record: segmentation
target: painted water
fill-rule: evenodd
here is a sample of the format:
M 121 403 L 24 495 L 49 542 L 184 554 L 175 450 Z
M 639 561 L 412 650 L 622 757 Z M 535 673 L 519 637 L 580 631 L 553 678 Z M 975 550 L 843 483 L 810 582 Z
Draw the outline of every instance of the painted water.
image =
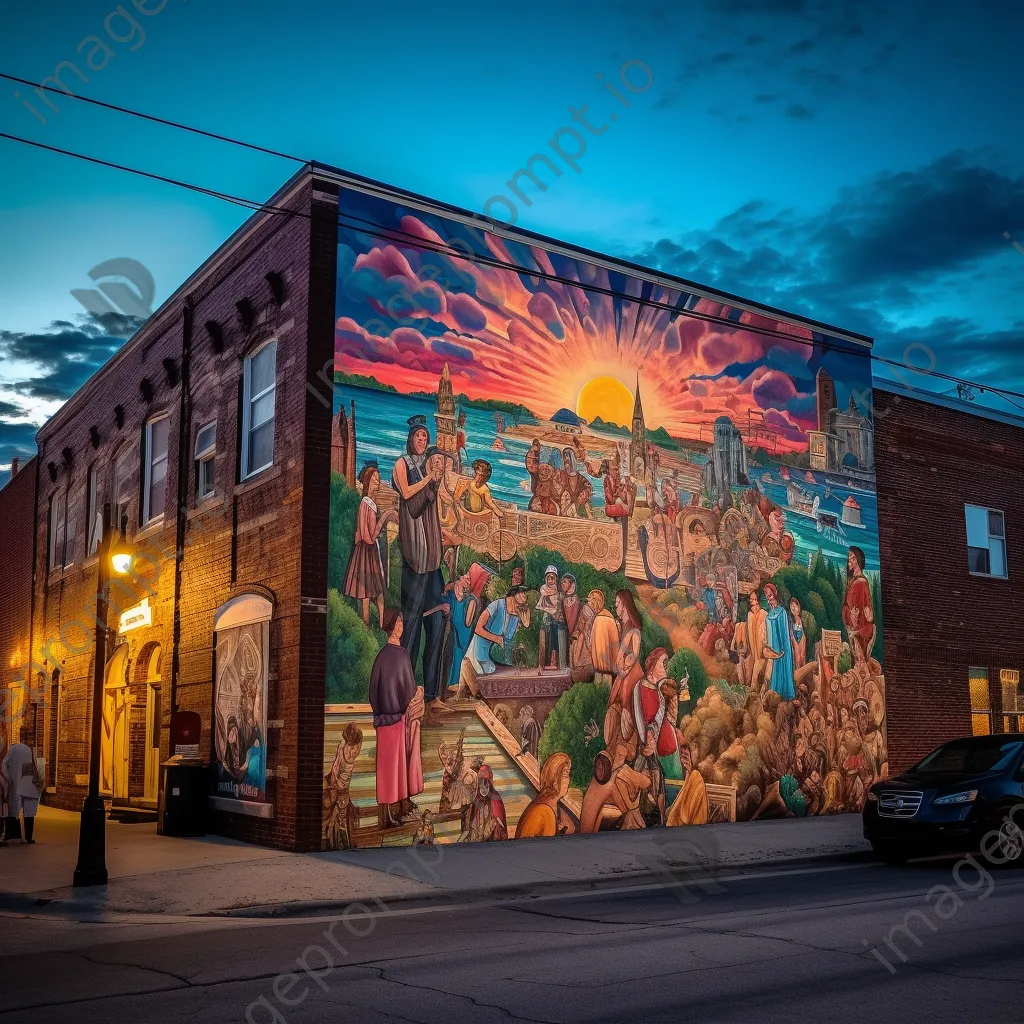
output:
M 831 513 L 841 520 L 842 504 L 851 494 L 861 507 L 862 530 L 844 525 L 835 537 L 819 532 L 815 521 L 788 511 L 784 520 L 796 543 L 795 561 L 806 566 L 819 548 L 830 557 L 845 563 L 848 546 L 857 545 L 865 551 L 868 571 L 879 570 L 877 503 L 873 487 L 859 482 L 850 489 L 841 474 L 829 478 L 844 481 L 844 485 L 826 484 L 825 474 L 815 472 L 813 484 L 805 480 L 806 469 L 790 469 L 793 481 L 809 494 L 819 496 L 821 511 Z M 335 391 L 335 411 L 356 402 L 357 471 L 366 459 L 377 459 L 383 481 L 390 482 L 395 461 L 404 453 L 408 432 L 407 419 L 415 414 L 426 415 L 432 441 L 435 437 L 436 399 L 337 384 Z M 489 486 L 494 497 L 525 509 L 530 496 L 525 461 L 529 440 L 502 434 L 505 451 L 494 451 L 491 446 L 497 435 L 494 412 L 465 406 L 468 461 L 483 457 L 493 466 Z M 781 465 L 770 461 L 764 466 L 751 468 L 751 478 L 761 492 L 786 511 L 787 507 L 787 485 L 780 472 Z M 591 477 L 595 493 L 594 507 L 600 509 L 601 480 Z M 688 503 L 690 495 L 680 493 L 680 502 Z M 708 461 L 699 455 L 692 460 L 697 464 Z M 771 483 L 761 479 L 766 472 L 771 476 Z

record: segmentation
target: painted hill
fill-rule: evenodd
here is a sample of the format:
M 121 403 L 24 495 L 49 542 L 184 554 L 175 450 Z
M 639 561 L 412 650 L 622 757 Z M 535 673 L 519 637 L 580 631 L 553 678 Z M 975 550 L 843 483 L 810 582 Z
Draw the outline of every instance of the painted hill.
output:
M 573 426 L 578 426 L 583 422 L 579 416 L 570 410 L 563 407 L 551 416 L 551 422 L 561 423 Z

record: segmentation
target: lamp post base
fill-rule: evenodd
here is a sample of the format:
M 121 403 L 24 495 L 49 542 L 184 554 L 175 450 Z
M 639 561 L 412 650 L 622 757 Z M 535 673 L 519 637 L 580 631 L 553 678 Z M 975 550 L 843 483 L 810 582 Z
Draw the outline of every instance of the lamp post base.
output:
M 81 816 L 78 861 L 73 878 L 73 886 L 107 885 L 108 878 L 105 860 L 105 832 L 106 810 L 103 798 L 88 796 L 84 801 Z

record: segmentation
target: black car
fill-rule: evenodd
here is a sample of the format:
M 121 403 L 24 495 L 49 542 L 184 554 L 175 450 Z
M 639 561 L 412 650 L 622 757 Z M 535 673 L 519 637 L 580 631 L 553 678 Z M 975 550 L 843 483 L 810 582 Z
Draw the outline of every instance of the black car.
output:
M 864 835 L 880 858 L 890 863 L 902 863 L 910 858 L 948 852 L 971 852 L 979 850 L 995 863 L 1021 863 L 1024 856 L 1024 735 L 1005 734 L 959 739 L 943 744 L 904 774 L 870 787 L 863 813 Z M 1019 810 L 1009 819 L 1009 812 L 1018 806 Z

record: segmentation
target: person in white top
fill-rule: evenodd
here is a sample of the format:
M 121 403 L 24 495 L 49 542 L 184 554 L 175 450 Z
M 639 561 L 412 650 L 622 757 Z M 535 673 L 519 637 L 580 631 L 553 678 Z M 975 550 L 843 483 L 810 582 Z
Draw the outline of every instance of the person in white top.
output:
M 21 830 L 18 817 L 20 811 L 24 819 L 24 843 L 33 844 L 34 823 L 42 787 L 31 748 L 24 743 L 18 742 L 11 746 L 3 760 L 3 771 L 9 783 L 10 791 L 6 839 L 21 837 Z

